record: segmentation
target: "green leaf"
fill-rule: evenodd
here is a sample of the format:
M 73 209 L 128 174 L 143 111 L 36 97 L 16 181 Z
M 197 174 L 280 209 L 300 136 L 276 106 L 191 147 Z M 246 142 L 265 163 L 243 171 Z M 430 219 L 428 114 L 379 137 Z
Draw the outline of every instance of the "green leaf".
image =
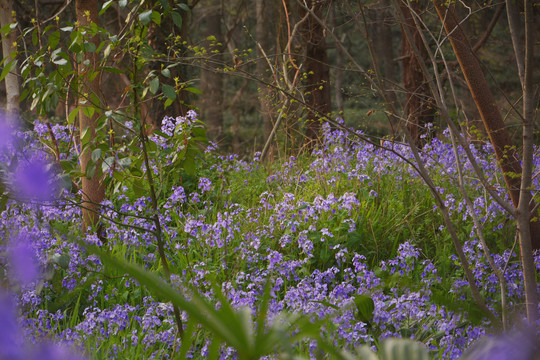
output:
M 35 47 L 38 43 L 38 39 L 39 41 L 37 31 L 33 31 L 32 34 L 32 43 Z
M 356 306 L 357 310 L 358 319 L 365 323 L 370 323 L 373 319 L 375 306 L 372 298 L 366 295 L 355 295 L 354 302 Z
M 182 28 L 182 17 L 179 13 L 175 12 L 173 12 L 172 11 L 171 16 L 175 25 L 180 29 Z
M 55 31 L 49 35 L 48 40 L 49 47 L 52 49 L 57 48 L 55 47 L 59 44 L 60 38 L 60 33 L 59 31 Z
M 167 98 L 172 100 L 176 99 L 176 92 L 174 88 L 174 87 L 171 86 L 166 84 L 163 84 L 162 87 L 163 93 Z
M 186 87 L 188 88 L 184 88 L 184 90 L 195 94 L 202 94 L 204 93 L 200 90 L 194 87 Z
M 196 165 L 193 157 L 191 155 L 190 157 L 186 157 L 185 161 L 184 159 L 183 167 L 187 174 L 192 175 L 192 176 L 196 174 Z
M 80 302 L 82 294 L 82 290 L 79 294 L 79 296 L 74 309 L 73 308 L 73 313 L 71 318 L 70 321 L 70 328 L 74 328 L 77 324 L 78 319 L 79 315 Z
M 90 141 L 91 131 L 89 131 L 90 129 L 90 127 L 86 127 L 82 132 L 80 137 L 81 139 L 81 143 L 83 146 L 87 144 Z
M 51 262 L 59 266 L 64 269 L 68 269 L 70 262 L 70 257 L 69 255 L 64 253 L 60 254 L 56 253 L 51 256 Z
M 139 18 L 140 22 L 144 25 L 148 25 L 150 23 L 152 14 L 152 10 L 149 10 L 139 14 Z
M 68 123 L 69 125 L 73 124 L 74 120 L 78 114 L 81 108 L 79 107 L 77 107 L 71 111 L 68 116 Z
M 105 66 L 101 68 L 101 69 L 108 72 L 116 74 L 122 74 L 126 71 L 113 67 L 109 67 Z
M 96 44 L 92 42 L 86 42 L 85 41 L 84 46 L 87 52 L 95 52 L 96 50 Z
M 125 8 L 127 5 L 127 0 L 120 0 L 119 3 L 119 7 L 121 8 Z
M 161 14 L 157 11 L 153 11 L 151 17 L 152 21 L 157 25 L 160 26 L 161 24 Z
M 53 58 L 52 62 L 57 65 L 62 66 L 67 64 L 69 62 L 65 59 L 60 57 L 58 57 L 54 59 Z
M 159 89 L 159 86 L 160 82 L 158 77 L 156 76 L 155 78 L 151 80 L 149 85 L 151 93 L 155 95 Z
M 115 160 L 115 157 L 111 156 L 112 157 L 107 157 L 102 163 L 102 171 L 103 173 L 107 173 L 113 165 Z
M 167 0 L 159 0 L 161 5 L 162 6 L 164 10 L 169 10 L 170 8 L 169 1 Z
M 86 106 L 82 108 L 83 112 L 84 115 L 90 118 L 91 117 L 94 115 L 95 111 L 96 110 L 94 106 Z
M 97 168 L 96 163 L 90 161 L 86 169 L 86 173 L 85 175 L 87 179 L 91 179 L 94 177 L 96 169 Z
M 91 154 L 91 158 L 93 162 L 97 162 L 100 158 L 102 153 L 101 149 L 97 148 L 93 150 Z
M 190 12 L 191 10 L 189 6 L 185 3 L 182 3 L 178 4 L 178 7 L 187 12 Z
M 409 339 L 405 339 L 394 338 L 390 339 L 385 339 L 382 344 L 380 351 L 380 360 L 401 360 L 405 359 L 410 360 L 429 360 L 430 357 L 424 345 L 416 341 Z
M 111 6 L 114 1 L 115 0 L 108 0 L 110 1 L 106 1 L 103 5 L 98 15 L 100 16 Z
M 110 54 L 112 49 L 112 44 L 108 44 L 104 51 L 103 52 L 103 57 L 105 58 L 109 57 Z
M 167 68 L 166 68 L 161 71 L 162 75 L 168 78 L 170 78 L 171 74 L 170 75 L 170 70 Z
M 129 168 L 131 166 L 132 162 L 131 158 L 127 157 L 121 159 L 119 159 L 118 162 L 121 166 L 125 168 Z
M 5 65 L 0 75 L 0 81 L 1 81 L 6 77 L 8 73 L 12 71 L 12 69 L 16 66 L 17 62 L 17 60 L 15 60 L 7 63 L 7 65 Z

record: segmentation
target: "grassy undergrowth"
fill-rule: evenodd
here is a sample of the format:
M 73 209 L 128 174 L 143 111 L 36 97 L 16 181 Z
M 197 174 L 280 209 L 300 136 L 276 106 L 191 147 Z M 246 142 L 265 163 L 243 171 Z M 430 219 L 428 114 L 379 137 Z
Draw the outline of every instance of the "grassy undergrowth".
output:
M 349 139 L 345 133 L 325 128 L 324 143 L 311 154 L 265 164 L 255 160 L 247 162 L 209 150 L 199 159 L 195 173 L 190 175 L 177 168 L 176 183 L 162 188 L 159 197 L 159 214 L 172 275 L 172 285 L 188 298 L 196 293 L 219 308 L 221 293 L 235 309 L 248 308 L 255 317 L 260 310 L 265 286 L 269 282 L 268 322 L 281 321 L 281 313 L 295 313 L 323 323 L 317 330 L 337 348 L 352 349 L 360 345 L 377 346 L 381 338 L 410 337 L 422 342 L 436 358 L 457 358 L 477 337 L 498 330 L 472 300 L 444 224 L 429 190 L 403 158 L 411 157 L 406 147 L 397 145 L 391 152 Z M 176 358 L 183 342 L 177 337 L 170 299 L 158 296 L 120 270 L 102 264 L 100 258 L 81 249 L 80 238 L 113 256 L 163 276 L 163 267 L 158 257 L 150 197 L 138 195 L 127 183 L 118 185 L 110 178 L 110 193 L 103 212 L 107 243 L 102 243 L 96 236 L 80 234 L 80 211 L 69 198 L 52 206 L 9 202 L 1 217 L 3 234 L 18 231 L 34 239 L 34 250 L 45 271 L 42 279 L 17 291 L 28 339 L 52 338 L 83 348 L 90 358 Z M 483 230 L 498 264 L 506 264 L 508 310 L 518 322 L 524 297 L 518 259 L 512 251 L 514 229 L 504 212 L 486 197 L 465 162 L 467 186 L 476 208 L 468 211 L 456 187 L 455 159 L 450 146 L 436 139 L 424 149 L 425 163 L 450 211 L 485 300 L 495 313 L 501 315 L 500 290 L 478 244 L 469 211 L 474 211 L 482 220 Z M 192 358 L 208 358 L 213 334 L 202 328 L 195 328 L 188 351 Z M 497 175 L 490 148 L 474 151 L 497 188 Z M 293 344 L 296 355 L 316 357 L 319 350 L 315 341 L 299 340 Z M 221 358 L 234 358 L 237 350 L 224 344 L 218 348 Z M 369 299 L 374 308 L 366 314 L 360 310 L 359 299 Z M 156 179 L 164 179 L 159 166 L 155 166 Z M 190 319 L 186 312 L 181 313 L 184 323 Z

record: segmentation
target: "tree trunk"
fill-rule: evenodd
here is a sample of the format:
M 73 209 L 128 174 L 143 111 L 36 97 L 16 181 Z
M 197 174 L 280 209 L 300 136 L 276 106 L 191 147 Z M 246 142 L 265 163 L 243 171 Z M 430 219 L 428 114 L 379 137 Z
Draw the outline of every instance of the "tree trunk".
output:
M 16 66 L 5 76 L 6 94 L 6 108 L 7 112 L 14 116 L 18 115 L 20 111 L 19 101 L 20 97 L 20 89 L 18 79 L 17 68 Z M 17 40 L 15 32 L 12 30 L 6 35 L 2 37 L 2 43 L 3 59 L 6 59 L 3 66 L 8 66 L 9 62 L 7 59 L 15 60 L 17 50 L 15 45 Z M 16 22 L 12 17 L 12 8 L 13 0 L 0 0 L 0 27 Z
M 454 11 L 454 6 L 447 7 L 442 0 L 434 0 L 435 7 L 447 33 L 455 54 L 477 107 L 492 144 L 514 207 L 517 209 L 519 205 L 522 169 L 519 159 L 519 155 L 512 143 L 500 112 L 496 105 L 495 99 L 487 83 L 480 64 L 473 51 L 466 35 L 460 26 Z M 533 249 L 540 249 L 540 221 L 534 221 L 530 223 L 531 240 Z M 534 203 L 530 204 L 529 208 L 534 208 Z
M 345 116 L 344 111 L 343 81 L 344 65 L 344 58 L 342 48 L 336 45 L 336 64 L 334 78 L 334 92 L 335 106 L 337 110 L 338 116 L 343 120 Z M 337 29 L 336 22 L 336 18 L 334 8 L 332 5 L 330 8 L 330 25 L 332 28 Z M 342 44 L 344 42 L 346 37 L 346 33 L 343 33 L 339 40 Z
M 223 135 L 223 81 L 222 76 L 216 69 L 223 66 L 223 46 L 215 44 L 224 42 L 221 26 L 221 0 L 214 0 L 208 7 L 208 12 L 206 16 L 206 27 L 205 38 L 211 36 L 215 37 L 216 41 L 205 41 L 204 45 L 208 52 L 209 56 L 208 60 L 201 69 L 201 90 L 203 91 L 202 108 L 203 119 L 208 129 L 208 136 L 210 140 L 218 142 Z
M 405 114 L 407 118 L 407 126 L 416 146 L 421 147 L 425 143 L 427 139 L 422 139 L 422 135 L 426 135 L 428 132 L 426 125 L 434 121 L 434 106 L 428 83 L 419 63 L 424 62 L 427 55 L 419 30 L 413 17 L 420 13 L 421 9 L 421 4 L 417 1 L 407 2 L 407 4 L 400 2 L 400 9 L 406 22 L 401 27 L 407 27 L 413 39 L 414 45 L 419 51 L 422 58 L 418 59 L 415 55 L 412 46 L 403 31 L 402 40 L 403 76 L 403 85 L 406 92 L 405 97 Z
M 305 89 L 305 94 L 306 102 L 312 108 L 307 110 L 306 128 L 306 142 L 311 145 L 317 141 L 320 134 L 321 127 L 320 114 L 329 115 L 331 108 L 330 79 L 324 27 L 310 15 L 302 27 L 302 37 L 305 43 L 306 49 L 306 58 L 304 62 L 304 70 L 307 74 L 307 79 Z M 307 0 L 307 5 L 317 17 L 324 18 L 324 10 L 328 4 L 326 0 Z M 301 5 L 299 9 L 300 18 L 304 16 L 306 11 Z
M 533 73 L 534 65 L 534 47 L 533 10 L 532 1 L 525 1 L 525 43 L 522 60 L 523 72 L 519 74 L 522 79 L 523 107 L 523 170 L 520 196 L 517 216 L 517 220 L 520 239 L 520 252 L 524 277 L 524 283 L 526 299 L 527 316 L 530 326 L 534 326 L 538 317 L 538 298 L 535 267 L 532 248 L 532 236 L 530 224 L 531 219 L 530 204 L 532 197 L 529 190 L 532 186 L 532 180 L 534 165 L 533 155 L 534 149 L 535 107 L 538 101 L 535 96 Z M 516 52 L 516 57 L 520 55 Z
M 274 17 L 272 4 L 264 0 L 256 0 L 256 39 L 258 43 L 257 50 L 256 76 L 265 82 L 271 82 L 270 70 L 268 62 L 273 63 L 274 59 L 272 56 L 275 51 L 275 47 L 271 45 L 272 32 L 271 22 L 267 20 Z M 272 131 L 273 125 L 273 120 L 274 111 L 272 110 L 274 101 L 273 92 L 270 87 L 260 83 L 258 86 L 258 92 L 260 108 L 262 119 L 264 135 L 264 141 L 268 139 Z M 269 153 L 271 157 L 274 150 L 272 144 Z M 265 59 L 265 53 L 269 57 Z
M 85 176 L 82 177 L 83 207 L 82 211 L 83 219 L 83 228 L 86 232 L 89 227 L 94 227 L 99 225 L 99 204 L 105 199 L 105 189 L 101 178 L 96 170 L 94 175 L 89 179 Z M 87 99 L 82 98 L 83 94 L 87 97 L 99 95 L 99 76 L 93 76 L 98 65 L 98 53 L 94 52 L 88 52 L 84 54 L 82 63 L 78 65 L 79 82 L 84 86 L 80 91 L 79 96 L 80 102 Z M 88 26 L 93 23 L 97 23 L 98 19 L 98 5 L 97 0 L 77 0 L 76 5 L 76 13 L 78 25 L 82 27 Z M 79 128 L 81 136 L 87 128 L 90 133 L 90 142 L 93 142 L 96 137 L 96 128 L 98 117 L 97 111 L 92 117 L 86 116 L 82 110 L 79 114 Z M 87 168 L 91 158 L 92 147 L 89 143 L 81 152 L 80 156 L 81 172 L 86 175 Z M 98 38 L 96 37 L 90 40 L 98 45 Z M 87 61 L 87 65 L 83 64 Z

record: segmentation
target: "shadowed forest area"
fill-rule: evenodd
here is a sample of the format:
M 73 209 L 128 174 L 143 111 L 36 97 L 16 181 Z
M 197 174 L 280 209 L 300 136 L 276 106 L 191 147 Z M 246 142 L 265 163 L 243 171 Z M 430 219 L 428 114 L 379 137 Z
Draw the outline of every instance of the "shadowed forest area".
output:
M 540 191 L 539 104 L 540 6 L 533 0 L 452 1 L 434 0 L 0 0 L 1 59 L 0 63 L 0 331 L 0 359 L 108 359 L 112 358 L 331 359 L 535 359 L 539 351 Z

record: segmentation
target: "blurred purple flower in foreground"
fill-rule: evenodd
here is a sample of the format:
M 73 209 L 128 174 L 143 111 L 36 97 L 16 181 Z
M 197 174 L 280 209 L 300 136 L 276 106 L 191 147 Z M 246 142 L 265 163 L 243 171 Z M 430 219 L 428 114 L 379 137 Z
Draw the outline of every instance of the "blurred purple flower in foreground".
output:
M 13 139 L 12 134 L 12 130 L 9 124 L 6 116 L 2 114 L 0 114 L 0 151 L 1 151 L 10 146 L 11 146 Z
M 53 199 L 55 190 L 51 180 L 51 175 L 47 169 L 48 165 L 44 160 L 34 159 L 20 164 L 13 175 L 13 179 L 16 192 L 22 199 L 26 200 L 31 199 L 31 200 L 46 201 Z
M 79 353 L 73 350 L 69 347 L 54 343 L 50 341 L 46 341 L 36 344 L 25 343 L 16 318 L 16 309 L 9 296 L 0 290 L 0 360 L 84 360 L 85 358 Z
M 515 331 L 496 336 L 482 338 L 475 343 L 471 347 L 464 355 L 461 359 L 464 360 L 535 360 L 539 358 L 538 340 L 534 340 L 535 329 L 521 332 Z
M 13 127 L 9 124 L 6 116 L 0 113 L 0 161 L 9 163 L 13 161 L 18 165 L 14 173 L 4 172 L 0 181 L 5 181 L 11 185 L 16 196 L 24 200 L 32 200 L 45 201 L 53 199 L 55 190 L 47 162 L 41 157 L 39 153 L 29 154 L 19 152 L 11 147 L 16 141 Z M 69 347 L 49 341 L 44 341 L 36 344 L 25 341 L 17 317 L 17 309 L 9 295 L 4 289 L 0 287 L 0 360 L 83 360 L 83 356 Z M 24 286 L 38 280 L 40 273 L 38 262 L 32 246 L 33 239 L 23 232 L 10 235 L 8 239 L 3 240 L 7 241 L 5 249 L 10 270 L 10 279 Z M 8 168 L 2 166 L 3 171 Z
M 30 240 L 20 234 L 12 237 L 8 249 L 9 260 L 12 272 L 12 280 L 19 282 L 21 286 L 27 285 L 39 279 L 40 272 L 36 257 L 32 248 Z
M 0 289 L 0 359 L 14 359 L 19 358 L 19 353 L 22 346 L 22 340 L 15 314 L 15 309 L 8 295 L 3 293 Z

